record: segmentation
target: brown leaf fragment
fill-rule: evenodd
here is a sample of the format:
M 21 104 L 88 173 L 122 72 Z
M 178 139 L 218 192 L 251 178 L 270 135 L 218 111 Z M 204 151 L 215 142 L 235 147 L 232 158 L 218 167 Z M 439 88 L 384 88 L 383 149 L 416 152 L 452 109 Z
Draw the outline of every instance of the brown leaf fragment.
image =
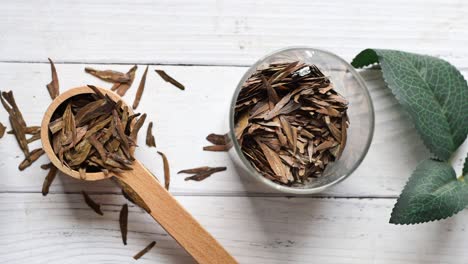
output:
M 155 70 L 156 73 L 165 81 L 170 83 L 176 87 L 182 90 L 186 90 L 185 89 L 184 85 L 183 85 L 167 74 L 165 71 L 161 70 Z
M 5 133 L 6 128 L 0 121 L 0 138 L 2 138 L 3 137 Z
M 43 149 L 42 148 L 38 148 L 33 150 L 32 150 L 30 154 L 26 159 L 21 162 L 19 166 L 19 170 L 21 171 L 28 167 L 41 156 L 45 153 Z
M 125 74 L 129 76 L 130 79 L 131 80 L 126 83 L 115 83 L 110 90 L 115 91 L 121 96 L 124 96 L 129 89 L 130 89 L 135 77 L 135 74 L 137 69 L 137 65 L 135 65 Z
M 122 190 L 122 192 L 127 199 L 131 202 L 135 204 L 146 211 L 147 213 L 151 213 L 151 211 L 147 204 L 144 202 L 140 195 L 133 190 L 129 185 L 115 176 L 110 177 Z
M 148 66 L 147 66 L 144 72 L 140 81 L 140 83 L 137 91 L 136 94 L 133 104 L 133 109 L 136 109 L 138 106 L 140 102 L 145 86 L 147 73 L 148 71 Z
M 49 171 L 43 183 L 42 190 L 42 195 L 45 196 L 49 193 L 49 189 L 52 183 L 55 178 L 58 171 L 58 170 L 55 166 L 50 163 L 49 162 L 50 166 L 48 166 Z M 44 165 L 40 167 L 43 168 Z
M 218 145 L 204 146 L 203 149 L 205 151 L 222 152 L 230 151 L 228 150 L 233 146 L 230 144 L 226 145 Z
M 59 94 L 59 82 L 58 77 L 55 66 L 53 62 L 50 58 L 47 59 L 49 60 L 51 67 L 51 75 L 52 81 L 48 84 L 46 85 L 49 93 L 52 99 L 55 99 Z
M 191 169 L 182 170 L 178 172 L 178 174 L 182 173 L 191 174 L 195 174 L 195 175 L 188 177 L 185 178 L 185 181 L 192 180 L 197 181 L 201 181 L 209 177 L 213 174 L 217 172 L 225 171 L 228 168 L 224 167 L 212 167 L 202 166 L 204 167 L 200 167 Z
M 226 134 L 220 135 L 222 134 L 218 134 L 210 133 L 206 138 L 206 140 L 215 145 L 227 145 L 230 141 L 229 136 Z
M 130 76 L 121 72 L 110 70 L 97 70 L 93 68 L 89 67 L 85 67 L 85 72 L 90 74 L 104 81 L 110 82 L 113 83 L 126 83 L 130 82 Z
M 168 160 L 165 154 L 159 151 L 157 153 L 162 157 L 164 170 L 164 181 L 166 190 L 169 190 L 170 180 L 170 168 Z
M 324 141 L 324 142 L 317 146 L 318 147 L 314 150 L 318 151 L 328 149 L 334 146 L 334 142 L 332 141 Z
M 31 137 L 27 139 L 27 143 L 29 144 L 35 141 L 40 139 L 40 133 L 37 133 L 35 134 Z
M 150 122 L 148 125 L 146 137 L 146 145 L 150 147 L 156 147 L 156 144 L 154 135 L 152 134 L 153 122 Z
M 288 182 L 286 170 L 278 154 L 274 151 L 264 144 L 258 141 L 257 142 L 257 143 L 260 147 L 270 167 L 281 182 L 286 183 Z
M 136 121 L 134 126 L 131 132 L 130 136 L 135 142 L 137 138 L 137 135 L 140 129 L 143 125 L 145 121 L 146 117 L 146 113 L 145 113 Z
M 153 248 L 156 244 L 156 243 L 157 242 L 153 241 L 142 250 L 135 255 L 134 256 L 133 258 L 136 260 L 140 259 L 143 256 Z
M 87 205 L 97 213 L 97 214 L 102 215 L 103 215 L 103 212 L 101 210 L 100 205 L 95 202 L 85 191 L 82 191 L 83 196 Z
M 50 161 L 50 163 L 43 164 L 39 167 L 44 170 L 48 170 L 53 167 L 53 165 Z
M 124 245 L 127 245 L 127 241 L 128 225 L 128 205 L 126 204 L 124 204 L 121 209 L 119 216 L 119 223 L 121 232 L 122 240 Z

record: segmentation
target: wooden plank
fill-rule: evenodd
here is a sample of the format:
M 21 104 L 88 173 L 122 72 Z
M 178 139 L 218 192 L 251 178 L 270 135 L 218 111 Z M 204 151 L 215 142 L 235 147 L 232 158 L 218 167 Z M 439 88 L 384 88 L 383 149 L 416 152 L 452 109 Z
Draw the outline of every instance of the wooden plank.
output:
M 395 199 L 349 199 L 220 197 L 178 197 L 179 201 L 242 263 L 401 263 L 468 263 L 468 253 L 465 248 L 468 211 L 462 211 L 459 215 L 447 220 L 415 226 L 396 226 L 387 223 Z M 187 254 L 147 215 L 140 209 L 130 205 L 128 246 L 122 245 L 118 222 L 119 209 L 126 202 L 122 196 L 112 195 L 92 195 L 93 199 L 102 204 L 104 216 L 97 215 L 84 203 L 81 195 L 50 195 L 44 198 L 37 194 L 0 194 L 0 259 L 6 263 L 50 263 L 130 263 L 133 255 L 152 240 L 158 241 L 156 247 L 137 263 L 194 263 Z
M 377 2 L 369 0 L 349 1 L 345 0 L 325 1 L 296 1 L 287 5 L 284 1 L 189 1 L 185 0 L 169 1 L 147 1 L 143 0 L 116 2 L 111 0 L 101 1 L 86 0 L 73 2 L 56 0 L 48 1 L 2 1 L 0 8 L 2 15 L 0 19 L 0 61 L 45 61 L 50 56 L 68 62 L 127 62 L 180 64 L 249 65 L 268 52 L 288 46 L 304 45 L 324 48 L 340 55 L 349 60 L 361 50 L 368 47 L 398 49 L 429 54 L 445 58 L 459 66 L 468 66 L 468 52 L 465 47 L 468 42 L 468 3 L 464 1 L 427 0 L 406 1 L 402 0 Z
M 227 130 L 225 125 L 229 103 L 236 85 L 246 68 L 240 67 L 171 66 L 157 67 L 165 70 L 188 87 L 184 92 L 165 82 L 151 70 L 148 75 L 144 97 L 138 110 L 148 113 L 148 121 L 155 121 L 154 131 L 159 150 L 167 154 L 171 165 L 172 174 L 171 191 L 178 195 L 191 194 L 210 195 L 262 195 L 271 191 L 242 175 L 240 180 L 227 154 L 202 151 L 203 146 L 209 144 L 204 138 L 210 133 L 222 133 Z M 372 146 L 365 160 L 354 174 L 344 182 L 321 195 L 329 196 L 353 197 L 386 196 L 394 197 L 399 194 L 407 179 L 419 161 L 429 156 L 411 123 L 383 82 L 379 71 L 366 71 L 362 73 L 370 90 L 376 110 L 376 128 Z M 40 125 L 43 113 L 51 101 L 45 87 L 50 80 L 50 67 L 46 64 L 30 64 L 0 63 L 0 80 L 2 80 L 2 89 L 12 89 L 23 112 L 26 121 L 31 125 Z M 22 159 L 22 154 L 13 136 L 7 134 L 0 142 L 0 170 L 2 177 L 0 184 L 0 192 L 39 192 L 46 172 L 39 169 L 39 165 L 48 161 L 44 157 L 23 172 L 19 172 L 17 168 Z M 83 72 L 85 65 L 75 64 L 56 64 L 62 89 L 91 84 L 111 86 Z M 53 193 L 78 192 L 83 188 L 97 192 L 119 192 L 111 182 L 83 183 L 60 174 L 51 188 Z M 163 168 L 161 159 L 154 148 L 147 148 L 144 135 L 139 137 L 136 155 L 156 176 L 163 177 Z M 217 174 L 202 182 L 185 182 L 183 176 L 175 173 L 180 170 L 204 165 L 209 166 L 228 166 L 228 171 Z M 136 83 L 124 98 L 131 103 L 144 67 L 140 66 L 136 78 Z M 460 158 L 455 159 L 458 170 L 461 168 L 468 145 L 466 141 L 460 152 Z M 0 108 L 0 121 L 9 126 L 6 112 Z M 130 65 L 112 65 L 112 69 L 126 71 Z M 99 68 L 106 68 L 106 66 L 90 65 Z M 40 142 L 35 142 L 32 146 L 39 146 Z M 146 131 L 146 124 L 142 130 Z

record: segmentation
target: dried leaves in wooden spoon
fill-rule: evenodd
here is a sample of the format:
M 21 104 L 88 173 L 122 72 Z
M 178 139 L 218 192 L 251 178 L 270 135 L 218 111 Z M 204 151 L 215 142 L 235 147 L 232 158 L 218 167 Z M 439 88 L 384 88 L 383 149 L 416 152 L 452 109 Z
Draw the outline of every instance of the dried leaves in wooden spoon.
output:
M 154 136 L 152 132 L 153 124 L 153 122 L 149 122 L 148 129 L 147 127 L 146 141 L 146 145 L 150 147 L 156 147 L 155 137 Z
M 170 83 L 176 87 L 182 90 L 186 90 L 185 89 L 184 85 L 183 85 L 167 74 L 165 71 L 161 70 L 155 70 L 156 73 L 165 81 Z
M 129 170 L 134 159 L 133 150 L 136 145 L 136 136 L 139 129 L 143 124 L 145 115 L 135 121 L 136 115 L 130 115 L 128 107 L 122 105 L 122 101 L 114 102 L 110 97 L 103 95 L 95 86 L 88 86 L 94 90 L 95 94 L 84 94 L 73 97 L 62 104 L 53 115 L 49 128 L 52 135 L 51 139 L 54 152 L 63 164 L 74 170 L 80 171 L 85 176 L 85 171 L 92 172 L 101 171 L 105 173 Z
M 195 174 L 193 175 L 185 178 L 185 181 L 192 180 L 197 181 L 201 181 L 209 177 L 213 174 L 217 172 L 225 171 L 227 167 L 212 167 L 202 166 L 204 167 L 199 167 L 191 169 L 182 170 L 178 172 L 178 174 L 182 173 L 189 174 Z
M 276 182 L 290 186 L 299 186 L 315 178 L 320 177 L 328 164 L 339 158 L 346 144 L 346 133 L 349 121 L 347 115 L 347 101 L 335 91 L 332 82 L 316 66 L 305 64 L 297 61 L 290 63 L 278 63 L 259 69 L 246 80 L 239 93 L 235 108 L 235 135 L 244 155 L 250 162 L 255 169 L 265 177 Z
M 101 210 L 100 205 L 93 200 L 91 198 L 85 191 L 82 191 L 83 196 L 87 205 L 97 213 L 97 214 L 102 215 L 103 215 L 103 212 Z
M 46 169 L 50 170 L 49 171 L 43 183 L 42 190 L 42 195 L 45 196 L 49 193 L 49 189 L 52 183 L 55 178 L 58 171 L 58 169 L 51 163 L 47 164 L 45 164 L 41 166 L 41 168 Z
M 148 71 L 148 66 L 147 66 L 144 72 L 139 85 L 135 98 L 133 104 L 133 109 L 136 109 L 138 106 L 140 102 L 145 86 L 147 73 Z
M 208 151 L 227 151 L 232 147 L 232 143 L 229 138 L 227 134 L 222 135 L 211 133 L 205 138 L 214 145 L 208 146 L 203 147 L 203 150 Z
M 121 72 L 116 71 L 112 70 L 97 70 L 93 68 L 89 67 L 85 67 L 85 72 L 90 74 L 102 80 L 113 83 L 126 83 L 130 82 L 130 76 Z
M 170 169 L 168 160 L 165 154 L 159 151 L 157 152 L 162 158 L 163 162 L 164 172 L 165 186 L 166 190 L 169 190 L 170 182 Z
M 121 232 L 122 240 L 124 245 L 127 245 L 127 241 L 128 225 L 128 205 L 126 204 L 124 204 L 121 209 L 119 216 L 119 223 Z
M 157 242 L 153 241 L 151 243 L 142 250 L 135 255 L 134 256 L 133 258 L 136 260 L 140 259 L 140 258 L 148 252 L 155 246 L 156 243 Z
M 46 86 L 50 95 L 52 99 L 55 99 L 59 94 L 59 82 L 58 77 L 55 66 L 53 62 L 50 58 L 47 59 L 49 60 L 51 67 L 51 75 L 52 81 L 48 84 Z

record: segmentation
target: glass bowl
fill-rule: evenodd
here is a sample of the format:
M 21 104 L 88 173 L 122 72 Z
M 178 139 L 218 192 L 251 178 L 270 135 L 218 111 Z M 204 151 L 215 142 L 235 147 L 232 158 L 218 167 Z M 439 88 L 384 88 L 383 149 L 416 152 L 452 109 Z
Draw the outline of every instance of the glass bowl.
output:
M 374 111 L 371 99 L 364 81 L 353 67 L 343 59 L 334 54 L 327 51 L 306 47 L 292 47 L 276 51 L 262 58 L 250 67 L 240 80 L 232 98 L 229 111 L 229 137 L 233 143 L 233 147 L 228 151 L 237 168 L 243 173 L 280 192 L 292 194 L 311 194 L 323 191 L 348 177 L 360 164 L 364 158 L 370 146 L 374 129 Z M 336 91 L 346 98 L 349 103 L 348 107 L 349 125 L 347 132 L 347 142 L 341 157 L 327 166 L 321 177 L 311 179 L 306 184 L 298 186 L 286 186 L 268 179 L 257 172 L 244 155 L 236 139 L 234 129 L 234 110 L 238 95 L 245 81 L 259 68 L 263 68 L 272 63 L 289 62 L 300 61 L 309 64 L 314 64 L 328 77 L 334 86 Z

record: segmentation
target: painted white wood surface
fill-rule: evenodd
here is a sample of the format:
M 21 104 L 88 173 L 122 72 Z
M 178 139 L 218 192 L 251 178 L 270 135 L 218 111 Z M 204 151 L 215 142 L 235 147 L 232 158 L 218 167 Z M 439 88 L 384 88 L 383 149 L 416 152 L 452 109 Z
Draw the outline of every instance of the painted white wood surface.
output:
M 260 195 L 271 190 L 259 185 L 247 177 L 239 178 L 228 155 L 224 153 L 202 151 L 202 147 L 209 144 L 204 138 L 211 132 L 222 133 L 227 132 L 224 124 L 233 91 L 240 77 L 247 68 L 240 67 L 175 66 L 152 66 L 148 77 L 144 96 L 138 110 L 148 114 L 148 119 L 155 122 L 155 136 L 159 150 L 167 154 L 171 165 L 172 175 L 171 191 L 175 194 L 184 195 Z M 394 197 L 399 194 L 407 179 L 419 161 L 429 156 L 408 118 L 384 84 L 379 70 L 361 72 L 371 92 L 376 111 L 376 129 L 372 146 L 364 162 L 349 179 L 326 192 L 319 195 L 346 197 Z M 0 63 L 0 79 L 6 89 L 12 89 L 29 125 L 39 125 L 43 114 L 51 101 L 45 87 L 50 78 L 50 66 L 46 64 Z M 14 137 L 8 134 L 0 143 L 0 170 L 6 177 L 0 183 L 0 191 L 40 192 L 46 172 L 38 169 L 39 165 L 48 161 L 45 156 L 31 167 L 20 173 L 17 168 L 23 157 Z M 106 87 L 110 85 L 84 73 L 84 65 L 72 64 L 56 64 L 62 89 L 89 84 L 96 84 Z M 97 192 L 119 192 L 111 182 L 85 183 L 66 177 L 59 177 L 51 189 L 51 193 L 78 192 L 87 185 Z M 154 148 L 149 148 L 144 144 L 146 127 L 144 126 L 140 135 L 136 156 L 152 171 L 157 175 L 162 176 L 162 163 Z M 184 182 L 184 175 L 175 175 L 180 170 L 204 165 L 209 166 L 228 166 L 228 171 L 214 175 L 204 182 Z M 185 91 L 181 91 L 165 82 L 152 70 L 156 67 L 164 69 L 188 87 Z M 125 97 L 128 103 L 132 103 L 137 87 L 136 83 Z M 6 111 L 0 109 L 0 120 L 9 125 Z M 126 71 L 129 65 L 111 65 L 112 69 Z M 141 64 L 135 79 L 139 80 L 144 68 Z M 457 161 L 460 166 L 464 160 L 462 155 Z M 95 67 L 105 68 L 109 65 L 91 65 Z M 33 145 L 40 146 L 39 140 Z
M 403 0 L 381 1 L 363 0 L 305 1 L 261 0 L 257 1 L 243 0 L 234 1 L 222 0 L 197 1 L 189 0 L 175 0 L 155 1 L 141 0 L 123 1 L 107 0 L 103 1 L 87 0 L 75 1 L 41 0 L 34 1 L 19 0 L 15 1 L 2 1 L 0 8 L 0 61 L 45 61 L 50 55 L 62 61 L 91 62 L 168 63 L 172 64 L 187 63 L 215 65 L 248 65 L 267 52 L 287 46 L 304 45 L 324 48 L 340 55 L 349 60 L 362 49 L 367 47 L 400 49 L 440 56 L 449 60 L 459 66 L 468 66 L 466 45 L 468 41 L 468 2 L 463 0 Z
M 467 210 L 448 220 L 416 226 L 396 226 L 388 224 L 390 213 L 398 195 L 417 163 L 429 155 L 407 117 L 382 81 L 380 71 L 367 71 L 362 73 L 370 90 L 376 112 L 376 127 L 372 146 L 360 168 L 347 180 L 318 196 L 335 198 L 303 198 L 268 197 L 276 194 L 235 173 L 227 154 L 202 151 L 207 133 L 225 131 L 224 120 L 232 92 L 246 67 L 268 52 L 287 46 L 305 45 L 327 49 L 349 60 L 358 52 L 367 47 L 390 48 L 429 54 L 447 59 L 468 76 L 468 2 L 462 0 L 324 1 L 192 1 L 188 0 L 164 1 L 92 1 L 23 0 L 0 2 L 0 90 L 13 90 L 28 124 L 38 125 L 50 101 L 44 85 L 50 81 L 50 67 L 45 63 L 48 56 L 56 60 L 62 89 L 90 83 L 110 86 L 82 72 L 85 65 L 123 70 L 138 62 L 137 84 L 143 71 L 143 63 L 165 70 L 189 87 L 182 92 L 164 82 L 152 72 L 148 74 L 147 87 L 139 109 L 155 122 L 155 133 L 158 149 L 168 154 L 173 174 L 171 192 L 242 263 L 467 263 L 466 238 Z M 0 263 L 133 263 L 132 256 L 152 240 L 159 242 L 152 252 L 136 263 L 193 263 L 190 258 L 151 218 L 135 207 L 130 208 L 129 246 L 122 246 L 118 224 L 118 212 L 125 201 L 110 182 L 80 183 L 60 174 L 46 198 L 39 194 L 45 173 L 38 166 L 47 161 L 45 157 L 23 172 L 16 170 L 22 155 L 12 136 L 7 135 L 0 141 Z M 185 182 L 175 171 L 202 165 L 216 166 L 226 165 L 228 170 L 202 182 Z M 154 149 L 147 149 L 142 136 L 136 155 L 158 176 L 162 177 L 162 164 Z M 87 190 L 103 205 L 105 216 L 95 215 L 82 201 L 80 190 Z M 468 147 L 466 140 L 454 162 L 459 171 Z M 0 121 L 9 126 L 6 113 L 0 108 Z M 137 85 L 124 98 L 132 102 Z M 92 65 L 86 63 L 113 64 L 109 65 Z
M 388 224 L 388 217 L 395 199 L 350 199 L 231 197 L 179 197 L 179 201 L 242 263 L 350 263 L 390 263 L 394 264 L 419 263 L 438 263 L 463 264 L 468 262 L 468 253 L 466 249 L 467 223 L 468 211 L 463 211 L 457 217 L 439 222 L 416 226 L 397 226 Z M 128 245 L 122 245 L 118 223 L 118 215 L 122 204 L 126 202 L 122 196 L 112 195 L 94 195 L 93 198 L 103 204 L 104 216 L 97 215 L 84 204 L 81 194 L 53 194 L 44 198 L 39 194 L 0 194 L 0 255 L 5 263 L 21 264 L 25 263 L 34 264 L 45 263 L 49 264 L 114 263 L 193 263 L 189 256 L 147 215 L 140 208 L 130 207 Z M 155 248 L 142 259 L 136 262 L 130 257 L 153 240 L 157 241 Z

